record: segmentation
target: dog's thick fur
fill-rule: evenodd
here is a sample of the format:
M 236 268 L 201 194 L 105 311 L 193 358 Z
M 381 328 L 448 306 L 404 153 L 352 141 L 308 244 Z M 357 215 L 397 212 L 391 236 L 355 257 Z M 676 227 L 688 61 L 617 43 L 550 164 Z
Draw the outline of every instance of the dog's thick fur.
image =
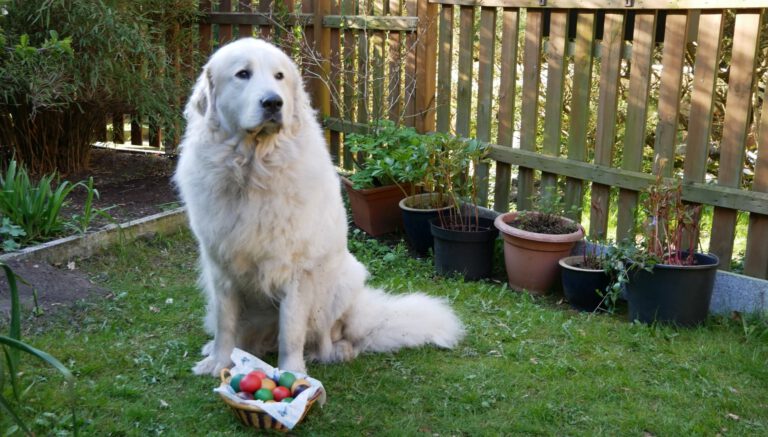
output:
M 206 327 L 215 338 L 203 348 L 204 359 L 193 368 L 196 374 L 215 374 L 230 364 L 231 349 L 238 347 L 259 355 L 278 349 L 279 368 L 305 372 L 305 357 L 325 362 L 348 360 L 365 351 L 387 351 L 430 343 L 451 349 L 463 336 L 462 324 L 444 300 L 422 294 L 392 295 L 365 286 L 367 271 L 347 250 L 347 220 L 340 193 L 340 183 L 296 66 L 282 51 L 263 41 L 247 37 L 223 47 L 212 56 L 199 77 L 185 111 L 188 124 L 181 147 L 181 158 L 174 178 L 187 209 L 191 227 L 199 242 L 202 286 L 208 298 Z

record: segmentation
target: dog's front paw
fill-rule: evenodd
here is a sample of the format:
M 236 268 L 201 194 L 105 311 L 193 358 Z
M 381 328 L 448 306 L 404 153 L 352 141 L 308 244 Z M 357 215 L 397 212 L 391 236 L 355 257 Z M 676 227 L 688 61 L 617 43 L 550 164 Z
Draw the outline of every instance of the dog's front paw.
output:
M 333 356 L 332 360 L 338 362 L 342 362 L 349 361 L 353 359 L 357 356 L 357 352 L 352 343 L 346 340 L 340 340 L 333 343 Z
M 217 360 L 213 355 L 211 355 L 198 362 L 192 369 L 194 374 L 199 375 L 207 375 L 218 376 L 223 368 L 230 367 L 231 361 L 228 359 L 224 361 Z
M 296 359 L 292 360 L 280 360 L 279 366 L 280 370 L 287 371 L 302 373 L 306 374 L 306 368 L 305 363 L 301 360 Z

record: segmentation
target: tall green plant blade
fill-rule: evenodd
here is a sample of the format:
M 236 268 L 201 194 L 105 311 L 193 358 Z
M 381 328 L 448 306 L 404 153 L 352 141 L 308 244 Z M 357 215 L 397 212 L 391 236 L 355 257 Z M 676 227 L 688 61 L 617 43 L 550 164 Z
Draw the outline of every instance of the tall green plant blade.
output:
M 0 393 L 0 408 L 8 413 L 8 414 L 24 432 L 28 435 L 33 435 L 31 431 L 11 407 L 7 399 Z
M 8 284 L 11 297 L 10 328 L 9 336 L 16 340 L 21 340 L 21 314 L 18 287 L 15 274 L 9 266 L 0 262 L 0 267 L 4 270 Z M 11 351 L 11 359 L 14 365 L 18 363 L 18 353 Z
M 21 341 L 5 336 L 0 335 L 0 343 L 14 349 L 28 353 L 47 363 L 58 370 L 67 380 L 71 381 L 73 380 L 73 376 L 70 370 L 54 357 L 47 353 L 31 346 Z

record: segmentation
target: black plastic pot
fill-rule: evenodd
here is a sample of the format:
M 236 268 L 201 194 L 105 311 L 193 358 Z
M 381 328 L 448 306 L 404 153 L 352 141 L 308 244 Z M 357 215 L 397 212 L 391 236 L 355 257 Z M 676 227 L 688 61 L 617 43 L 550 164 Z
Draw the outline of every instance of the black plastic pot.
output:
M 644 323 L 660 322 L 682 326 L 693 326 L 703 323 L 707 318 L 719 260 L 714 254 L 694 253 L 695 264 L 688 266 L 657 264 L 651 272 L 639 270 L 632 274 L 626 288 L 626 296 L 629 306 L 629 321 L 637 320 Z
M 430 229 L 430 220 L 438 218 L 438 212 L 452 208 L 450 206 L 439 208 L 421 208 L 413 206 L 422 203 L 427 199 L 433 198 L 437 195 L 430 193 L 425 193 L 407 197 L 403 199 L 398 203 L 402 214 L 403 228 L 406 234 L 407 240 L 412 249 L 421 256 L 426 256 L 433 247 L 433 239 Z
M 600 308 L 607 309 L 602 305 L 604 298 L 602 295 L 609 283 L 609 278 L 604 270 L 590 269 L 579 266 L 583 259 L 583 255 L 576 255 L 560 259 L 561 273 L 563 292 L 567 300 L 572 307 L 578 310 L 592 312 Z
M 479 218 L 479 231 L 460 231 L 443 228 L 439 226 L 439 219 L 430 220 L 431 233 L 434 238 L 434 263 L 437 274 L 448 275 L 456 273 L 462 274 L 466 280 L 475 280 L 490 277 L 493 269 L 494 243 L 498 235 L 498 231 L 493 225 L 493 219 Z

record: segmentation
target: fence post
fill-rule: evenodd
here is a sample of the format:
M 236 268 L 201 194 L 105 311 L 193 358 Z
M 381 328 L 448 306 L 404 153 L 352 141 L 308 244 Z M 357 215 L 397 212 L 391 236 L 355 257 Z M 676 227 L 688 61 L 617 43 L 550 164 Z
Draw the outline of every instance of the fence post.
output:
M 330 115 L 330 89 L 329 91 L 330 70 L 331 40 L 330 29 L 323 26 L 323 18 L 330 13 L 330 0 L 317 0 L 314 13 L 314 31 L 315 43 L 319 53 L 318 61 L 315 67 L 317 69 L 313 87 L 315 102 L 321 120 Z M 329 132 L 327 129 L 325 132 L 327 142 L 329 140 Z
M 431 4 L 426 0 L 418 0 L 417 10 L 418 18 L 416 53 L 415 84 L 415 126 L 418 132 L 426 132 L 435 130 L 435 116 L 437 33 L 437 4 Z

